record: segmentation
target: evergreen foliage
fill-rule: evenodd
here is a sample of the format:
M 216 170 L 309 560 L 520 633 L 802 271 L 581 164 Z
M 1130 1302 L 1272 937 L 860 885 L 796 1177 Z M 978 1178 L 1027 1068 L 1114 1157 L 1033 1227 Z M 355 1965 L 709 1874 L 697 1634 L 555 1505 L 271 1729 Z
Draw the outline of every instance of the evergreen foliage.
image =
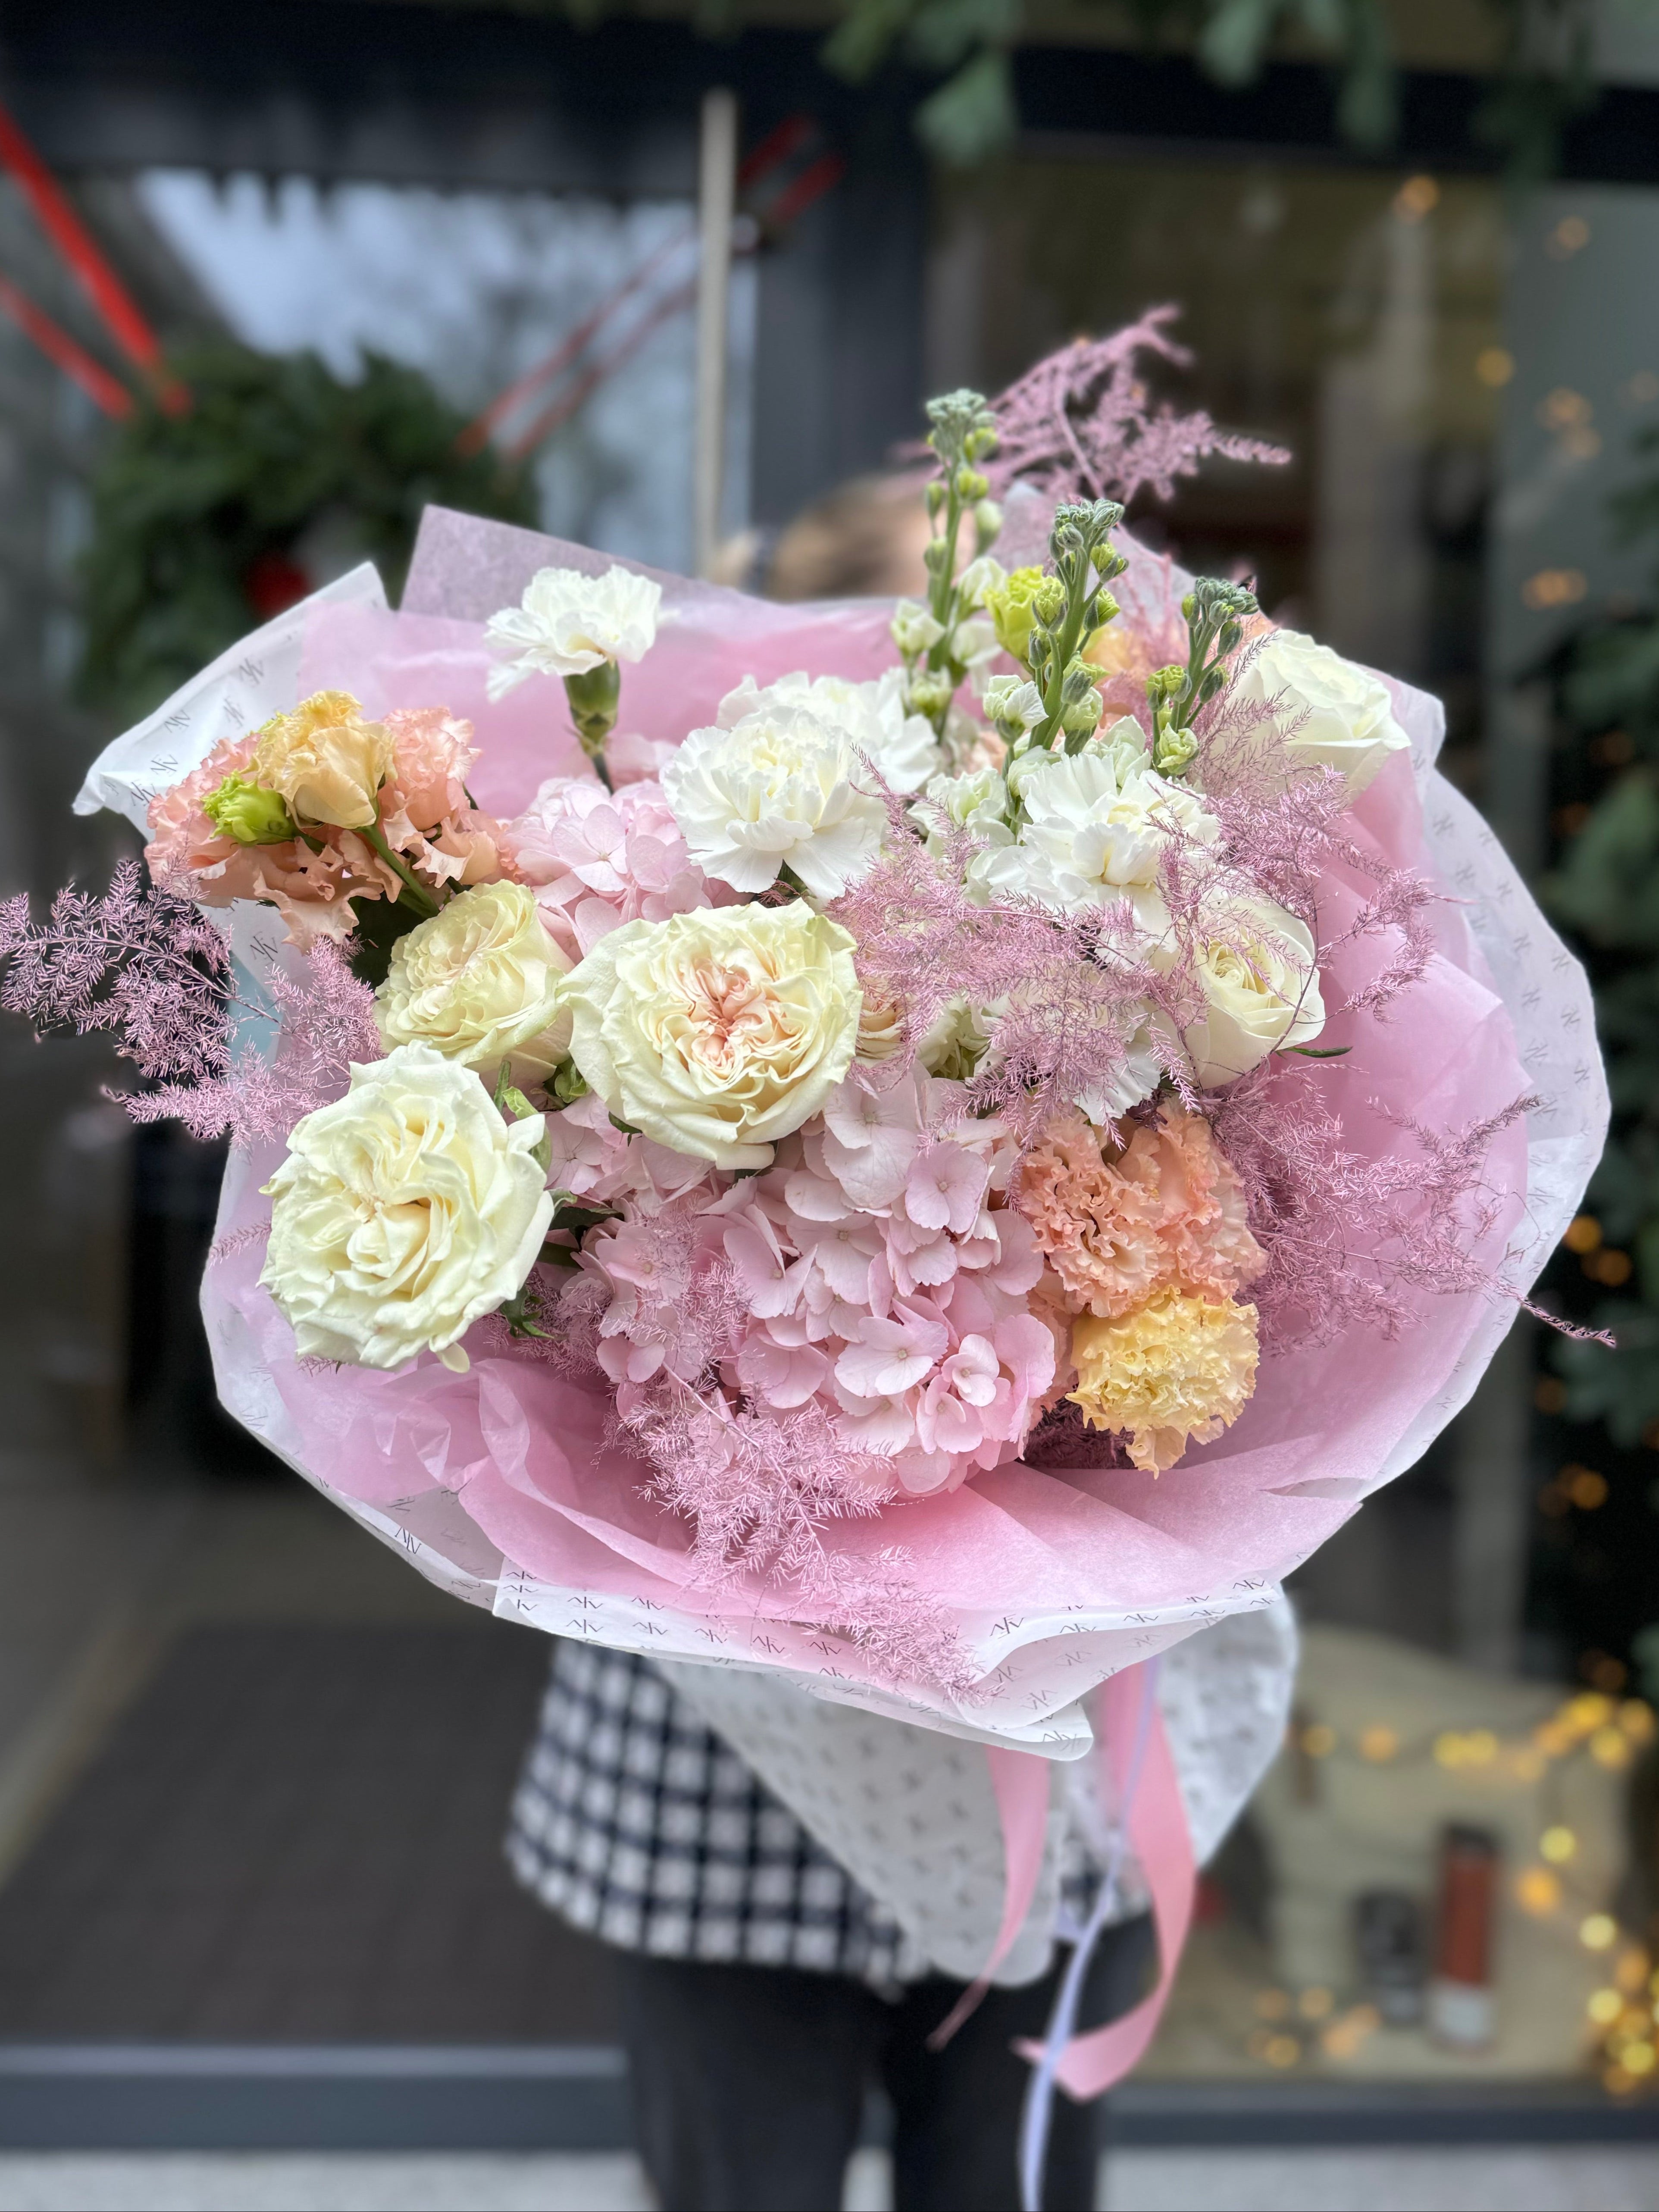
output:
M 465 421 L 418 370 L 370 355 L 357 381 L 339 380 L 313 352 L 272 356 L 223 340 L 179 354 L 173 365 L 193 397 L 189 411 L 173 415 L 148 402 L 119 428 L 94 482 L 92 538 L 82 570 L 86 637 L 81 684 L 89 702 L 135 720 L 248 630 L 352 559 L 374 559 L 394 599 L 401 587 L 422 507 L 434 502 L 518 523 L 537 520 L 531 481 L 490 451 L 463 454 L 455 443 Z

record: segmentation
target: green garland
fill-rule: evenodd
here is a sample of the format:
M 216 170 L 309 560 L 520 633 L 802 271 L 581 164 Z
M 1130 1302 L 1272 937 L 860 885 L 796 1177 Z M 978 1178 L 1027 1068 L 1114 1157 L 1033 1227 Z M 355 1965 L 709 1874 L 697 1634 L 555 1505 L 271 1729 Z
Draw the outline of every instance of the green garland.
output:
M 455 442 L 465 422 L 418 371 L 371 355 L 358 381 L 341 380 L 312 352 L 273 356 L 224 341 L 179 354 L 172 364 L 192 395 L 191 409 L 175 416 L 147 403 L 117 432 L 93 481 L 92 538 L 82 570 L 86 633 L 80 684 L 88 702 L 131 720 L 140 716 L 282 604 L 310 586 L 295 563 L 313 532 L 377 564 L 393 599 L 401 588 L 422 508 L 433 502 L 527 525 L 538 519 L 530 478 L 489 450 L 463 454 Z

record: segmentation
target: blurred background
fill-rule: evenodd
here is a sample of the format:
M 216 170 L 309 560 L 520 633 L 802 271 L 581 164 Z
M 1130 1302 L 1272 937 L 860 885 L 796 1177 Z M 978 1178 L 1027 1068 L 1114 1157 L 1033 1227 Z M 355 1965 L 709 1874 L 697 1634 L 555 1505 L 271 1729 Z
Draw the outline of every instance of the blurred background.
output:
M 965 382 L 993 392 L 1054 345 L 1176 301 L 1193 365 L 1158 373 L 1170 397 L 1293 451 L 1280 471 L 1218 462 L 1131 526 L 1192 566 L 1256 577 L 1268 611 L 1445 699 L 1448 773 L 1482 809 L 1594 975 L 1617 1114 L 1609 1155 L 1545 1283 L 1558 1310 L 1619 1328 L 1620 1352 L 1559 1346 L 1519 1323 L 1468 1413 L 1296 1578 L 1310 1656 L 1286 1750 L 1202 1887 L 1200 1921 L 1159 2045 L 1115 2110 L 1116 2203 L 1182 2203 L 1206 2145 L 1206 2203 L 1651 2203 L 1659 2082 L 1659 21 L 1634 9 L 1501 0 L 1364 0 L 1328 25 L 1260 0 L 1115 9 L 1102 0 L 1043 0 L 1025 16 L 951 0 L 580 9 L 461 0 L 10 0 L 0 12 L 0 893 L 100 882 L 130 835 L 69 805 L 93 753 L 229 642 L 365 556 L 396 586 L 429 500 L 787 596 L 920 582 L 914 505 L 864 480 L 917 431 L 925 394 Z M 21 2154 L 88 2150 L 592 2154 L 572 2197 L 386 2196 L 374 2203 L 635 2203 L 606 1959 L 513 1888 L 498 1839 L 546 1662 L 538 1638 L 441 1598 L 218 1413 L 194 1304 L 222 1165 L 212 1148 L 126 1121 L 97 1041 L 34 1043 L 15 1021 L 0 1033 L 0 1124 L 10 1193 L 0 1307 L 0 2203 L 74 2202 Z M 699 183 L 714 160 L 736 198 L 718 379 L 698 353 Z M 1388 2176 L 1427 2142 L 1480 2152 L 1486 2196 Z M 1360 2142 L 1338 2182 L 1249 2181 L 1251 2157 Z M 1447 1975 L 1480 1998 L 1454 2019 L 1431 2002 Z M 878 2153 L 855 2186 L 881 2202 Z

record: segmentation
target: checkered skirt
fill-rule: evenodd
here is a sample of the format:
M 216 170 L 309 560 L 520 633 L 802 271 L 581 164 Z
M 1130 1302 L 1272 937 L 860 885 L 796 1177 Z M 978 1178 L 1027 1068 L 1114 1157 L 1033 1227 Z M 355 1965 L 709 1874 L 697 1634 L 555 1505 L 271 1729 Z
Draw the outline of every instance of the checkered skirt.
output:
M 557 1638 L 550 1680 L 513 1803 L 505 1850 L 522 1884 L 573 1924 L 619 1947 L 669 1957 L 792 1966 L 857 1977 L 879 1990 L 922 1978 L 931 1968 L 901 1929 L 643 1657 Z

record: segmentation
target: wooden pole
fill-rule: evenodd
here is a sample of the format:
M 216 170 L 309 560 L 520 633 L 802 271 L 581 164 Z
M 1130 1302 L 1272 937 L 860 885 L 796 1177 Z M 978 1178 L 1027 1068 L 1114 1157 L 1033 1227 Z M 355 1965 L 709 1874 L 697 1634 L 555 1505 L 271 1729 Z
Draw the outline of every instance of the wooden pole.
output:
M 717 88 L 705 93 L 701 111 L 699 191 L 700 256 L 697 300 L 696 422 L 693 487 L 695 571 L 701 576 L 710 575 L 720 542 L 721 496 L 724 477 L 729 283 L 735 191 L 738 115 L 736 97 L 730 89 Z

